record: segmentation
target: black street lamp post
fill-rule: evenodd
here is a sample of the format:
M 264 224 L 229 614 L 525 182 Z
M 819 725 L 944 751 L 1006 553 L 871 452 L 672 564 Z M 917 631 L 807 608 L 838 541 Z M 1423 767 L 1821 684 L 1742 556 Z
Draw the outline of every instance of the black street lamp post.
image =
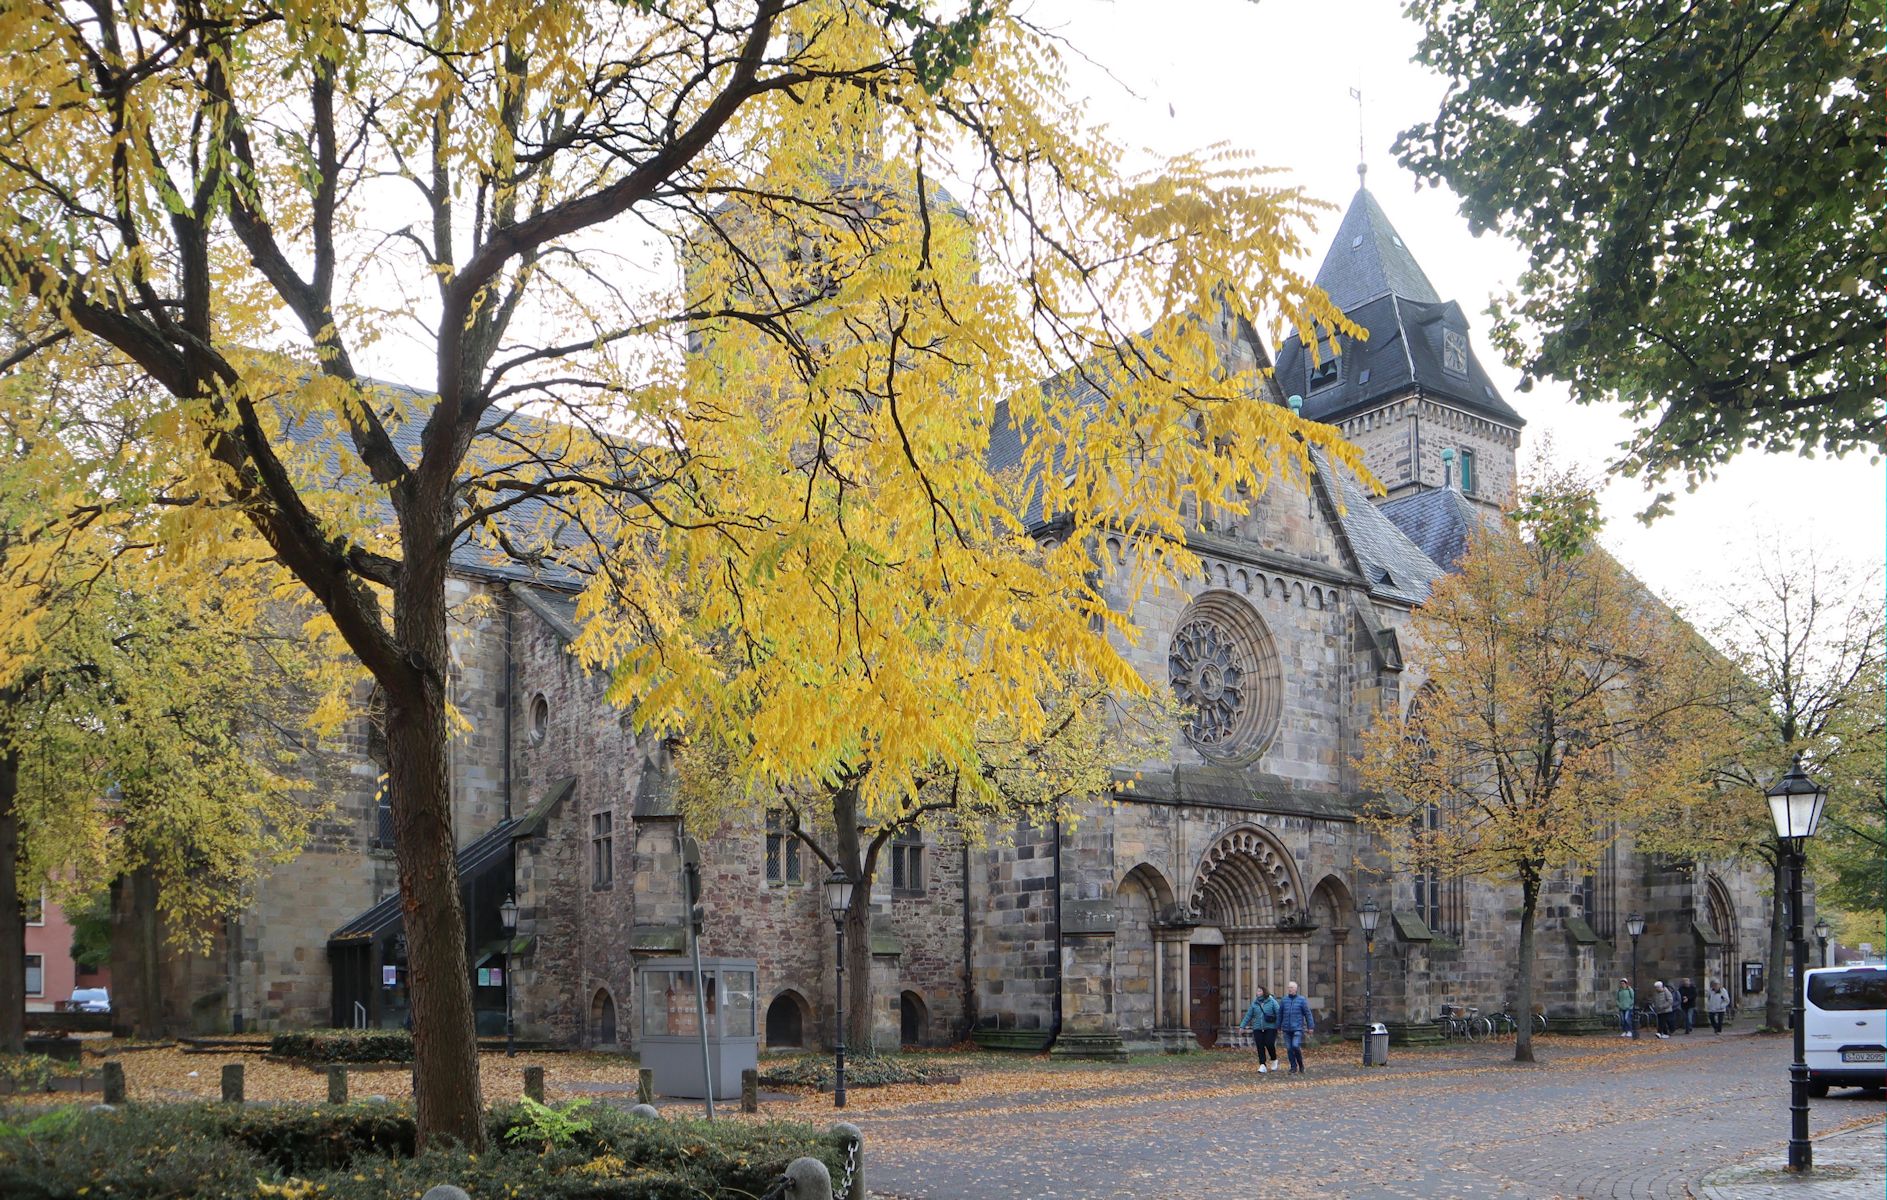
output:
M 512 980 L 512 962 L 515 933 L 519 910 L 514 895 L 508 895 L 506 900 L 500 907 L 501 922 L 506 934 L 504 962 L 504 978 L 506 1053 L 507 1057 L 515 1057 Z
M 1645 920 L 1641 914 L 1634 912 L 1627 918 L 1626 927 L 1632 942 L 1632 986 L 1634 998 L 1634 1010 L 1626 1015 L 1630 1025 L 1630 1035 L 1634 1040 L 1639 1037 L 1637 1016 L 1635 1011 L 1637 990 L 1639 986 L 1639 966 L 1638 943 L 1645 927 Z
M 1794 976 L 1791 1018 L 1793 1037 L 1793 1060 L 1790 1068 L 1791 1090 L 1791 1131 L 1788 1147 L 1788 1170 L 1800 1173 L 1812 1172 L 1812 1148 L 1808 1132 L 1808 1070 L 1805 1060 L 1804 999 L 1807 953 L 1802 918 L 1802 878 L 1805 842 L 1815 833 L 1828 794 L 1804 773 L 1801 753 L 1795 754 L 1790 769 L 1766 794 L 1780 847 L 1787 853 L 1789 900 L 1788 917 Z
M 825 884 L 827 901 L 833 918 L 837 937 L 836 946 L 835 1065 L 834 1108 L 846 1108 L 845 1061 L 845 922 L 853 891 L 853 884 L 842 868 L 834 871 Z
M 1380 910 L 1374 898 L 1370 896 L 1359 909 L 1359 919 L 1365 939 L 1365 993 L 1363 1065 L 1375 1065 L 1373 1057 L 1373 992 L 1372 988 L 1373 948 L 1373 939 L 1380 917 Z
M 1818 966 L 1826 968 L 1830 965 L 1828 957 L 1828 943 L 1833 931 L 1827 920 L 1823 917 L 1818 919 L 1814 927 L 1814 931 L 1819 945 Z

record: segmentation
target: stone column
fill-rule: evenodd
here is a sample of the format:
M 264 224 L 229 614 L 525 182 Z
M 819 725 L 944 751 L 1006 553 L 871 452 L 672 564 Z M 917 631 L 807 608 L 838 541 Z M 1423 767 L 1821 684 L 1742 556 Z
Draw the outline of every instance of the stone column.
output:
M 1156 1035 L 1168 1052 L 1185 1052 L 1195 1047 L 1189 1024 L 1189 963 L 1187 952 L 1191 930 L 1185 927 L 1156 929 L 1154 936 L 1161 964 L 1161 984 L 1158 1003 Z

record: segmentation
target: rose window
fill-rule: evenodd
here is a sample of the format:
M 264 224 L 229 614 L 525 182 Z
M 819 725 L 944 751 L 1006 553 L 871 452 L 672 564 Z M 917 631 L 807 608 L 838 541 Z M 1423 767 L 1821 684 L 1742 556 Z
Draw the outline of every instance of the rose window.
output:
M 1169 677 L 1177 698 L 1186 709 L 1184 733 L 1206 757 L 1236 766 L 1256 760 L 1275 735 L 1281 705 L 1277 654 L 1267 627 L 1247 602 L 1231 593 L 1209 592 L 1196 599 L 1183 616 L 1169 647 Z

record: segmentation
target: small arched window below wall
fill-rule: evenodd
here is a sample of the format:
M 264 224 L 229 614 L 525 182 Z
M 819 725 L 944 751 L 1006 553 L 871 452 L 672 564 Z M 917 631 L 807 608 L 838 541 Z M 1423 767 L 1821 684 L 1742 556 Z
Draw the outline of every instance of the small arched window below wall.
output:
M 617 1044 L 617 1021 L 616 1006 L 607 988 L 599 988 L 593 997 L 590 1014 L 591 1043 L 595 1046 L 613 1046 Z
M 913 991 L 904 991 L 900 997 L 900 1041 L 902 1045 L 915 1046 L 924 1044 L 927 1037 L 928 1013 L 924 1002 L 919 994 Z
M 789 990 L 778 995 L 768 1007 L 765 1016 L 765 1040 L 768 1049 L 797 1048 L 804 1046 L 805 1005 L 796 993 Z

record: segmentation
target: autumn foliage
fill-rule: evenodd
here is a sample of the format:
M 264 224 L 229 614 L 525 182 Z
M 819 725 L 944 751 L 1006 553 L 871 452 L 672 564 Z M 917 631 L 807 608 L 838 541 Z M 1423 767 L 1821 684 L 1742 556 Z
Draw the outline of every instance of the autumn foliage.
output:
M 1637 822 L 1656 823 L 1710 789 L 1715 714 L 1730 682 L 1725 665 L 1696 634 L 1593 543 L 1597 507 L 1590 492 L 1571 479 L 1555 476 L 1531 493 L 1510 520 L 1478 530 L 1456 572 L 1441 579 L 1411 621 L 1427 674 L 1403 721 L 1380 721 L 1365 735 L 1360 776 L 1379 799 L 1364 820 L 1382 836 L 1398 863 L 1518 886 L 1521 897 L 1515 1011 L 1532 1011 L 1535 927 L 1541 890 L 1551 872 L 1595 863 L 1608 844 Z M 1521 1023 L 1515 1058 L 1531 1060 L 1531 1029 Z

